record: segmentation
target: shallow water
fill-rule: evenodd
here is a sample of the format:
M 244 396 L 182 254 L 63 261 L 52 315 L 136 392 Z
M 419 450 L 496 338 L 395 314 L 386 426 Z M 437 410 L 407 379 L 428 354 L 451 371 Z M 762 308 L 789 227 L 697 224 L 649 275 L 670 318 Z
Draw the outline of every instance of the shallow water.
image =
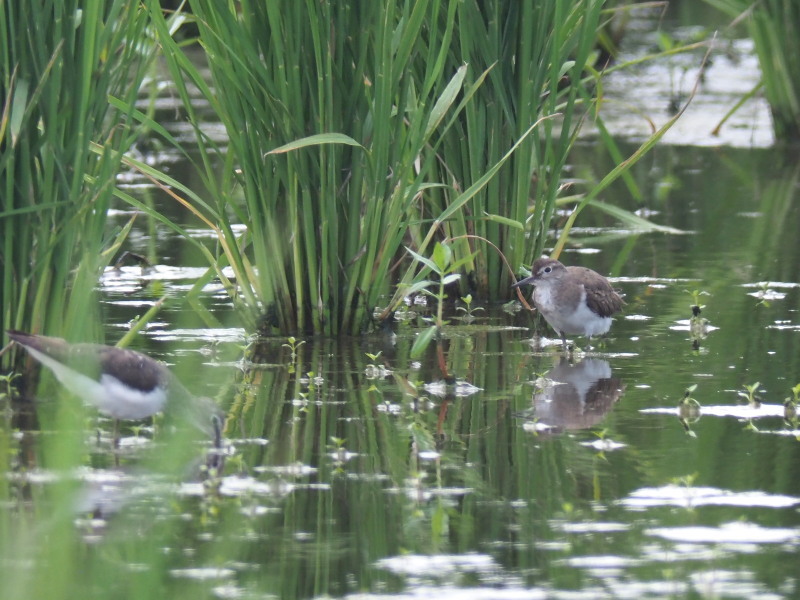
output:
M 670 598 L 674 597 L 791 598 L 800 596 L 797 567 L 800 544 L 800 431 L 796 420 L 785 420 L 783 401 L 800 381 L 800 256 L 797 232 L 800 171 L 781 149 L 701 149 L 659 145 L 631 173 L 645 195 L 637 205 L 621 183 L 604 192 L 604 197 L 685 234 L 632 233 L 602 214 L 586 211 L 562 260 L 608 273 L 628 304 L 605 341 L 565 359 L 547 326 L 526 313 L 487 305 L 470 324 L 451 321 L 440 349 L 455 385 L 446 384 L 434 347 L 418 362 L 407 358 L 420 322 L 412 316 L 397 325 L 395 338 L 382 333 L 355 339 L 303 339 L 293 354 L 287 339 L 262 340 L 256 360 L 244 360 L 247 339 L 223 291 L 209 284 L 202 301 L 220 323 L 205 325 L 180 300 L 199 275 L 202 263 L 168 233 L 137 224 L 128 249 L 147 255 L 156 237 L 165 265 L 108 270 L 101 285 L 111 343 L 164 293 L 172 300 L 134 346 L 168 362 L 193 392 L 211 396 L 227 410 L 224 475 L 203 482 L 188 465 L 177 483 L 157 474 L 163 442 L 148 428 L 124 431 L 117 459 L 110 451 L 111 423 L 97 418 L 85 431 L 86 467 L 66 476 L 81 489 L 74 527 L 81 533 L 84 568 L 106 598 L 125 589 L 131 571 L 149 573 L 171 597 L 260 598 Z M 21 431 L 7 443 L 17 456 L 6 509 L 46 507 L 47 491 L 57 482 L 40 448 L 54 431 Z M 589 141 L 576 148 L 571 162 L 578 177 L 597 180 L 614 166 Z M 703 327 L 690 329 L 693 290 L 701 292 Z M 740 395 L 757 382 L 758 406 Z M 61 399 L 43 398 L 40 411 L 49 412 Z M 5 550 L 3 565 L 25 569 Z M 687 391 L 697 404 L 678 408 Z M 196 443 L 198 461 L 209 444 Z
M 144 519 L 172 525 L 158 539 L 169 549 L 163 567 L 168 586 L 219 597 L 342 597 L 567 598 L 696 596 L 790 598 L 799 593 L 796 571 L 800 534 L 800 430 L 783 418 L 783 401 L 799 381 L 797 253 L 795 247 L 797 171 L 778 169 L 778 152 L 723 150 L 659 149 L 659 172 L 668 171 L 677 183 L 671 196 L 648 207 L 656 221 L 686 230 L 686 235 L 626 235 L 607 240 L 605 219 L 586 214 L 587 235 L 562 260 L 608 272 L 628 303 L 605 342 L 565 360 L 553 333 L 523 310 L 512 314 L 495 305 L 469 323 L 452 322 L 441 348 L 456 386 L 445 385 L 434 348 L 417 363 L 407 357 L 417 331 L 415 317 L 398 324 L 395 338 L 382 334 L 347 340 L 305 339 L 293 359 L 286 339 L 264 340 L 257 363 L 242 361 L 245 332 L 235 326 L 197 330 L 189 312 L 167 310 L 144 336 L 141 348 L 168 361 L 194 392 L 212 395 L 228 410 L 226 473 L 211 486 L 190 480 L 166 489 L 157 476 L 113 470 L 107 449 L 94 447 L 94 470 L 75 479 L 102 481 L 100 498 L 114 508 L 85 537 L 100 548 L 115 546 L 111 535 Z M 111 320 L 121 326 L 145 308 L 130 296 L 143 274 L 130 268 L 107 274 L 102 283 Z M 167 294 L 179 294 L 197 274 L 190 268 L 159 268 L 146 277 L 160 280 Z M 123 438 L 122 466 L 132 468 L 154 443 L 145 432 Z M 693 346 L 689 324 L 692 290 L 700 290 L 706 327 Z M 223 320 L 232 320 L 220 291 L 209 286 L 206 300 Z M 752 407 L 739 393 L 757 382 L 761 405 Z M 682 413 L 677 407 L 688 387 L 699 405 Z M 654 169 L 641 169 L 641 186 L 652 189 Z M 575 156 L 585 162 L 594 150 L 585 146 Z M 175 525 L 192 514 L 192 526 Z

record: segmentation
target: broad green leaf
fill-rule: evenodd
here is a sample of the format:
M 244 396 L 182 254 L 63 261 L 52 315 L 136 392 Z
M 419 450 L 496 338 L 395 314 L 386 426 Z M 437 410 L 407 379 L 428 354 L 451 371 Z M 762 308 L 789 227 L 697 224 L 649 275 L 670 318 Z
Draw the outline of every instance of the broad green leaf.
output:
M 575 61 L 565 61 L 562 65 L 559 71 L 558 78 L 560 79 L 570 71 L 575 65 Z
M 402 289 L 404 296 L 409 296 L 418 292 L 424 291 L 429 287 L 433 286 L 436 282 L 429 280 L 423 280 L 414 283 L 408 286 L 404 286 Z
M 299 139 L 274 149 L 266 153 L 268 155 L 286 153 L 295 150 L 307 147 L 328 144 L 344 144 L 358 147 L 366 150 L 361 144 L 349 136 L 339 133 L 324 133 L 314 135 Z
M 435 272 L 441 273 L 436 264 L 431 260 L 421 255 L 406 247 L 406 249 L 412 256 L 415 260 L 423 264 Z
M 27 112 L 28 91 L 29 87 L 28 80 L 24 78 L 19 78 L 13 96 L 13 100 L 11 106 L 11 115 L 9 121 L 9 127 L 12 141 L 12 145 L 15 145 L 18 136 L 20 132 L 23 121 L 23 117 Z
M 438 329 L 437 325 L 433 325 L 418 334 L 410 352 L 410 359 L 418 359 L 424 352 L 437 333 Z
M 427 138 L 433 130 L 441 121 L 446 113 L 456 99 L 461 89 L 467 70 L 467 65 L 462 65 L 448 83 L 444 91 L 437 100 L 431 112 L 425 131 L 425 137 Z
M 486 220 L 499 223 L 519 230 L 524 231 L 525 229 L 524 224 L 519 222 L 519 221 L 495 214 L 484 213 Z
M 443 273 L 447 271 L 447 268 L 450 264 L 452 260 L 452 249 L 448 244 L 444 244 L 437 242 L 434 248 L 433 255 L 433 260 L 437 267 L 439 273 Z
M 462 257 L 458 260 L 450 265 L 450 271 L 454 271 L 458 269 L 464 265 L 470 263 L 480 254 L 476 252 L 469 255 Z
M 457 273 L 452 273 L 444 277 L 442 282 L 444 285 L 448 285 L 460 279 L 461 275 Z

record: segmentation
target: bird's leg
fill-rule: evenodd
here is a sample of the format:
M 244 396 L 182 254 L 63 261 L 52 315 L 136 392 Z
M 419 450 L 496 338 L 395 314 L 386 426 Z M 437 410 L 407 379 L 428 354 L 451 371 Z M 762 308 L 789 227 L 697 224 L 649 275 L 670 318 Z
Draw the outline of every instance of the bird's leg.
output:
M 120 457 L 119 448 L 120 444 L 119 433 L 119 419 L 114 418 L 113 423 L 114 423 L 113 430 L 112 446 L 113 448 L 112 453 L 114 457 L 114 462 L 115 468 L 120 468 Z
M 214 414 L 211 418 L 211 422 L 213 429 L 213 437 L 212 441 L 213 447 L 207 451 L 206 456 L 205 463 L 201 468 L 204 491 L 214 495 L 214 497 L 218 497 L 222 481 L 222 475 L 225 463 L 225 451 L 223 445 L 223 433 L 224 423 L 223 419 L 220 415 Z
M 219 477 L 224 466 L 224 451 L 222 437 L 223 431 L 223 421 L 221 417 L 217 415 L 213 415 L 211 419 L 213 428 L 213 448 L 208 452 L 207 457 L 206 465 L 208 473 L 213 477 Z
M 569 348 L 567 341 L 566 336 L 564 332 L 560 332 L 561 336 L 562 344 L 562 349 L 564 354 L 568 354 Z
M 223 425 L 222 418 L 217 415 L 212 415 L 212 424 L 214 432 L 213 441 L 214 448 L 217 450 L 222 450 L 222 433 Z

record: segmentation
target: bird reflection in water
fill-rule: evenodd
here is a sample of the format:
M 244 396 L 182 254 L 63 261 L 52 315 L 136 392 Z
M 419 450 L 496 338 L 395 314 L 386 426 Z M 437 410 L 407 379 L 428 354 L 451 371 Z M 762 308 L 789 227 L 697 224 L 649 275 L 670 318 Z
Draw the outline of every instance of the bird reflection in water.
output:
M 594 358 L 587 358 L 576 363 L 562 357 L 557 365 L 542 378 L 543 385 L 538 386 L 533 395 L 533 407 L 519 415 L 530 421 L 525 427 L 540 432 L 557 432 L 591 428 L 600 423 L 624 393 L 625 386 L 619 378 L 612 377 L 612 369 L 607 361 Z

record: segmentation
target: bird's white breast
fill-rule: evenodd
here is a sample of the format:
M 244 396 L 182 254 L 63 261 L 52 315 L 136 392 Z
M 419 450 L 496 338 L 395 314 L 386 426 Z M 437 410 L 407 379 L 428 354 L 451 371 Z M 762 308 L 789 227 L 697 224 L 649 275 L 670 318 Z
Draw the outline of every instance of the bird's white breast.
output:
M 102 413 L 116 419 L 143 419 L 163 410 L 167 397 L 167 390 L 159 386 L 148 392 L 144 392 L 124 385 L 116 378 L 107 374 L 102 374 L 99 381 L 79 372 L 35 349 L 28 347 L 28 351 L 43 364 L 51 369 L 57 378 L 70 392 L 94 406 Z
M 560 333 L 572 335 L 581 335 L 589 337 L 606 333 L 610 329 L 612 321 L 611 317 L 602 317 L 592 312 L 585 303 L 586 291 L 582 287 L 580 296 L 575 295 L 571 298 L 562 297 L 556 298 L 551 286 L 539 284 L 534 289 L 533 301 L 537 308 L 548 323 Z
M 163 410 L 167 399 L 167 392 L 165 388 L 158 386 L 147 392 L 128 387 L 111 375 L 103 374 L 100 379 L 101 397 L 96 397 L 89 399 L 101 411 L 116 419 L 143 419 Z

